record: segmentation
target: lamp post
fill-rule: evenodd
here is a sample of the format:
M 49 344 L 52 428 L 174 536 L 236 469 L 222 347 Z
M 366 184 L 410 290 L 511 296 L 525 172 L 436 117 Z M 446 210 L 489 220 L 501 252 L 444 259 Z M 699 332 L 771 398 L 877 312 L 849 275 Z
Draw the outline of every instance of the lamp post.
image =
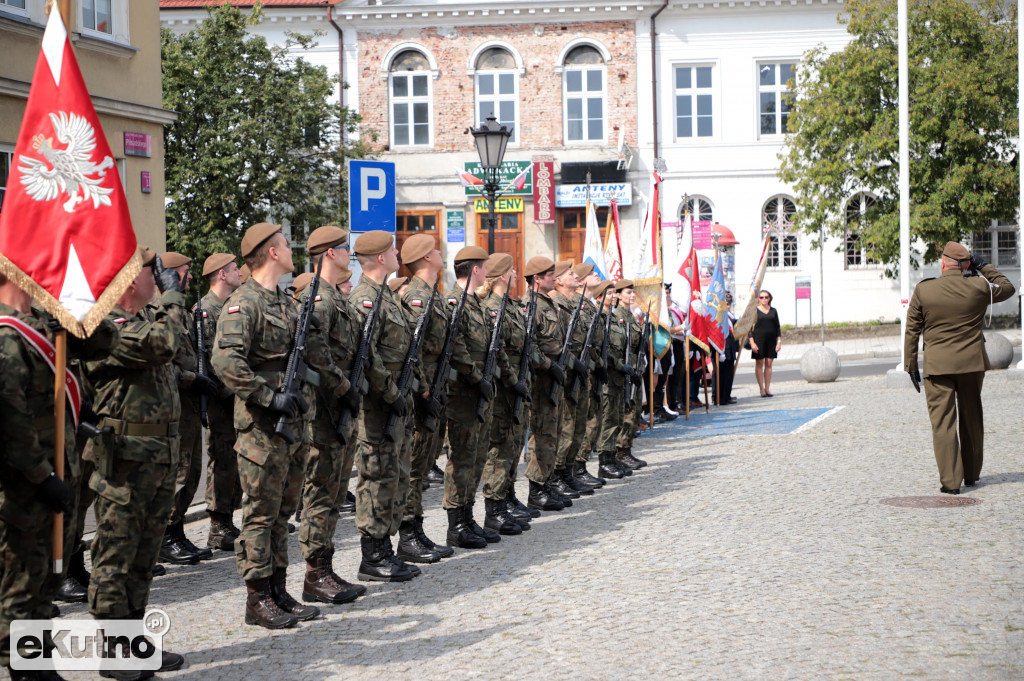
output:
M 489 205 L 488 216 L 488 252 L 493 253 L 495 249 L 495 230 L 497 226 L 496 205 L 496 200 L 499 187 L 499 173 L 508 142 L 512 134 L 512 128 L 499 125 L 493 113 L 486 120 L 484 124 L 477 128 L 470 127 L 467 132 L 473 135 L 482 168 L 485 174 L 483 191 L 487 197 Z

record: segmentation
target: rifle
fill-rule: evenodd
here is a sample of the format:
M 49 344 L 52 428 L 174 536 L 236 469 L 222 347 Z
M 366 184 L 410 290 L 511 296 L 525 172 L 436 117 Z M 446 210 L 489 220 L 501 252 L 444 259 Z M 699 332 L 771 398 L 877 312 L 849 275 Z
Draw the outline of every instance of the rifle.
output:
M 632 311 L 627 308 L 627 317 L 625 323 L 625 329 L 626 341 L 623 361 L 625 366 L 629 366 L 635 372 L 635 368 L 630 364 L 631 344 L 631 337 Z M 627 412 L 632 403 L 632 390 L 628 388 L 624 391 L 624 404 Z M 632 376 L 626 376 L 627 381 L 630 381 L 630 386 L 632 386 Z
M 536 290 L 531 287 L 526 310 L 526 317 L 525 340 L 520 361 L 518 377 L 525 382 L 525 377 L 532 372 L 532 366 L 530 360 L 532 352 L 533 335 L 535 330 L 536 312 Z M 513 420 L 518 426 L 521 422 L 519 417 L 522 406 L 523 397 L 517 393 L 514 400 L 512 415 Z
M 599 303 L 597 312 L 591 322 L 587 334 L 580 356 L 581 361 L 587 362 L 587 357 L 600 316 L 600 312 L 604 304 L 608 289 L 606 288 L 602 295 Z M 569 393 L 570 400 L 575 404 L 578 400 L 578 392 L 581 381 L 581 377 L 577 373 L 574 377 Z M 581 305 L 584 303 L 581 297 Z
M 601 362 L 607 372 L 607 366 L 611 324 L 613 315 L 617 306 L 617 302 L 607 311 L 603 312 L 599 310 L 599 314 L 605 314 L 605 318 L 604 335 L 602 343 L 601 356 Z M 603 386 L 603 381 L 598 378 L 595 385 L 597 395 L 600 396 Z
M 419 355 L 425 333 L 425 323 L 432 309 L 438 290 L 438 285 L 436 280 L 432 292 L 425 308 L 418 318 L 412 337 L 409 349 L 404 360 L 398 383 L 399 399 L 404 399 L 413 376 L 413 366 L 419 362 Z M 398 416 L 392 411 L 389 415 L 384 431 L 385 438 L 390 442 L 394 442 L 394 427 Z
M 351 384 L 360 387 L 364 384 L 365 365 L 368 358 L 370 345 L 379 316 L 383 293 L 387 283 L 382 283 L 377 295 L 373 306 L 364 322 L 356 355 L 354 359 L 349 379 Z M 341 413 L 336 429 L 336 433 L 343 443 L 347 443 L 347 438 L 345 434 L 350 419 L 357 415 L 351 410 L 346 408 Z
M 643 371 L 640 364 L 643 359 L 646 365 L 646 358 L 643 351 L 646 349 L 647 339 L 651 327 L 649 319 L 650 314 L 649 309 L 646 313 L 642 324 L 642 328 L 639 345 L 634 366 L 637 372 Z M 636 392 L 637 381 L 632 381 L 630 387 L 630 401 L 632 402 Z
M 509 295 L 509 290 L 507 286 L 498 312 L 495 322 L 484 366 L 482 380 L 491 381 L 494 371 L 496 359 L 496 354 L 502 341 L 501 335 L 501 331 L 505 316 Z M 484 414 L 486 406 L 486 401 L 482 394 L 478 399 L 476 414 L 477 418 L 482 424 L 485 420 Z
M 278 392 L 299 394 L 306 380 L 309 369 L 305 362 L 303 357 L 306 347 L 308 331 L 313 315 L 313 307 L 318 294 L 320 278 L 323 262 L 323 257 L 318 264 L 316 273 L 309 286 L 307 294 L 303 300 L 289 357 L 287 362 L 285 380 Z M 298 440 L 288 427 L 287 418 L 283 413 L 279 418 L 274 433 L 279 436 L 288 444 L 293 444 Z
M 207 376 L 205 351 L 205 333 L 203 313 L 201 299 L 201 292 L 197 290 L 197 300 L 195 312 L 196 350 L 198 367 L 197 371 L 198 375 Z M 209 427 L 208 418 L 208 399 L 206 393 L 200 394 L 200 420 L 203 427 Z
M 576 305 L 572 313 L 559 359 L 558 364 L 564 373 L 565 367 L 571 352 L 571 347 L 572 337 L 575 331 L 578 321 L 582 304 L 582 297 L 581 300 L 581 305 Z M 552 386 L 548 396 L 551 403 L 556 403 L 557 390 L 559 386 L 556 381 Z M 586 286 L 585 284 L 582 296 L 586 296 Z
M 447 402 L 447 383 L 449 378 L 451 357 L 461 320 L 461 314 L 464 307 L 469 289 L 468 280 L 466 285 L 449 323 L 442 352 L 439 357 L 437 369 L 431 386 L 427 405 L 428 415 L 424 420 L 425 427 L 431 432 L 436 432 L 438 421 L 437 417 L 440 412 L 440 407 Z

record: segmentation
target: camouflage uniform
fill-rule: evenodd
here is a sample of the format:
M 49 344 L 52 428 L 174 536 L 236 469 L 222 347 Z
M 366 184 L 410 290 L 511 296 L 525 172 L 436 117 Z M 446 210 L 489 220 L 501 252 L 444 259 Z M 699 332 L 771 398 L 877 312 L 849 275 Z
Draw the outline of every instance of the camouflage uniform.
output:
M 555 301 L 548 295 L 538 291 L 536 295 L 537 310 L 535 324 L 536 331 L 534 341 L 538 354 L 538 373 L 532 387 L 533 408 L 531 418 L 531 431 L 528 447 L 526 477 L 533 482 L 544 484 L 552 474 L 557 454 L 559 425 L 564 398 L 564 391 L 560 386 L 555 392 L 556 398 L 553 404 L 549 398 L 552 387 L 558 385 L 548 370 L 552 363 L 557 363 L 567 330 L 560 317 Z
M 183 293 L 169 290 L 161 295 L 160 305 L 150 305 L 133 316 L 116 306 L 107 317 L 120 328 L 120 342 L 107 359 L 87 363 L 87 371 L 96 388 L 95 412 L 101 417 L 100 426 L 113 426 L 114 434 L 89 441 L 84 455 L 96 464 L 88 485 L 97 495 L 95 506 L 97 527 L 91 550 L 93 571 L 89 588 L 90 613 L 96 618 L 126 618 L 145 609 L 153 573 L 174 498 L 179 442 L 178 431 L 181 408 L 175 371 L 172 362 L 180 346 L 185 315 Z
M 381 306 L 365 374 L 371 388 L 363 400 L 359 426 L 359 447 L 356 458 L 359 480 L 356 492 L 356 525 L 361 535 L 382 540 L 397 533 L 404 511 L 409 487 L 410 461 L 402 455 L 406 420 L 412 413 L 397 419 L 394 431 L 395 441 L 390 443 L 383 435 L 391 411 L 390 404 L 399 398 L 398 382 L 402 366 L 409 347 L 411 333 L 400 305 L 386 284 L 378 284 L 362 274 L 360 280 L 349 296 L 350 304 L 359 316 L 361 326 L 375 303 L 377 295 L 383 285 Z
M 607 356 L 608 381 L 605 383 L 601 397 L 601 425 L 596 448 L 601 452 L 614 452 L 616 447 L 623 423 L 625 391 L 628 379 L 623 373 L 626 338 L 625 327 L 629 313 L 620 306 L 613 311 Z
M 583 442 L 583 447 L 578 454 L 578 460 L 585 462 L 589 460 L 590 453 L 596 449 L 601 426 L 600 415 L 601 397 L 597 390 L 598 381 L 592 373 L 588 381 L 588 410 L 586 420 L 586 431 Z M 600 301 L 591 302 L 592 310 L 591 314 L 595 314 L 599 316 L 591 346 L 591 360 L 596 364 L 601 363 L 601 350 L 603 345 L 606 314 L 604 310 L 598 310 L 597 305 Z M 603 384 L 601 389 L 603 393 Z
M 186 310 L 184 314 L 185 324 L 179 331 L 181 336 L 177 352 L 173 361 L 177 374 L 177 381 L 181 403 L 181 416 L 179 420 L 179 450 L 175 497 L 168 525 L 173 525 L 183 520 L 184 516 L 196 493 L 201 475 L 202 455 L 202 426 L 199 413 L 200 402 L 199 395 L 192 388 L 198 367 L 196 349 L 194 316 Z
M 567 332 L 570 320 L 577 305 L 581 306 L 581 310 L 570 345 L 570 354 L 565 366 L 566 376 L 566 385 L 563 391 L 563 402 L 561 422 L 559 427 L 558 446 L 555 464 L 555 469 L 560 470 L 574 462 L 579 443 L 573 441 L 577 428 L 577 413 L 581 405 L 585 406 L 582 413 L 586 414 L 586 384 L 582 383 L 578 391 L 576 405 L 569 400 L 568 393 L 576 374 L 572 371 L 572 360 L 580 357 L 588 328 L 588 324 L 583 311 L 585 307 L 578 294 L 571 300 L 560 292 L 556 292 L 554 297 Z M 586 363 L 586 358 L 580 358 Z
M 640 414 L 642 410 L 644 397 L 642 393 L 644 384 L 641 380 L 640 385 L 635 387 L 633 391 L 634 400 L 630 408 L 624 409 L 623 424 L 616 444 L 619 449 L 626 449 L 631 448 L 637 429 Z M 629 353 L 629 363 L 636 371 L 640 368 L 636 360 L 640 347 L 642 327 L 640 322 L 632 312 L 625 312 L 631 326 L 630 337 L 631 345 Z M 627 381 L 625 390 L 630 390 L 631 386 Z
M 212 359 L 217 376 L 235 393 L 234 418 L 239 475 L 243 493 L 243 526 L 235 544 L 237 570 L 247 582 L 268 578 L 288 565 L 288 520 L 297 507 L 305 466 L 311 413 L 288 419 L 286 424 L 298 440 L 290 445 L 274 434 L 279 415 L 267 408 L 283 383 L 298 316 L 293 300 L 278 288 L 267 289 L 250 277 L 228 299 L 219 320 Z M 307 384 L 302 395 L 313 409 L 312 390 Z

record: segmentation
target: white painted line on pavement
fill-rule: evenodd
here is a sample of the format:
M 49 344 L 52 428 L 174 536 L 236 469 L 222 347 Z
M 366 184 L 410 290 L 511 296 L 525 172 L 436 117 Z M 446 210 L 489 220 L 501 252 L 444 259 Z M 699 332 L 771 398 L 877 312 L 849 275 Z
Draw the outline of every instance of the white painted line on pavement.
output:
M 845 405 L 841 405 L 831 409 L 802 425 L 789 434 L 798 434 L 810 428 L 819 422 L 842 409 L 845 408 Z

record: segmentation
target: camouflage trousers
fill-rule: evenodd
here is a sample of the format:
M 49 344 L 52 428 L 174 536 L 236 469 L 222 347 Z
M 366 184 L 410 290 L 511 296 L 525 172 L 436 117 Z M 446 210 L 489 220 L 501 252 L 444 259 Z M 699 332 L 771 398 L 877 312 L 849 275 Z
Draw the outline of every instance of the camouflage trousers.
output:
M 322 424 L 314 423 L 312 443 L 309 450 L 302 490 L 302 516 L 298 538 L 301 555 L 308 560 L 322 550 L 334 550 L 333 540 L 339 516 L 338 506 L 344 499 L 342 468 L 349 449 L 355 451 L 356 442 L 354 437 L 350 437 L 348 444 L 344 444 L 333 434 L 334 426 L 333 422 Z M 318 404 L 318 420 L 320 412 Z
M 446 420 L 446 406 L 442 405 L 436 423 L 435 431 L 431 432 L 426 428 L 425 421 L 428 414 L 424 401 L 417 399 L 412 440 L 409 490 L 403 517 L 403 521 L 410 521 L 423 516 L 423 489 L 422 484 L 431 467 L 437 459 L 441 446 L 441 423 Z
M 563 415 L 559 433 L 558 455 L 556 459 L 555 468 L 559 469 L 572 465 L 578 460 L 586 461 L 586 457 L 582 455 L 586 445 L 584 441 L 587 433 L 587 418 L 589 414 L 590 399 L 589 380 L 580 384 L 577 393 L 577 401 L 574 405 L 568 397 L 568 390 L 564 398 Z
M 308 453 L 309 429 L 308 422 L 296 419 L 289 422 L 289 426 L 300 440 L 291 446 L 274 435 L 275 421 L 268 419 L 237 431 L 235 444 L 240 481 L 243 492 L 242 509 L 242 524 L 235 548 L 236 568 L 245 581 L 269 578 L 276 569 L 288 566 L 288 521 L 296 509 L 301 491 Z
M 606 383 L 601 399 L 601 425 L 596 448 L 600 452 L 615 452 L 623 425 L 624 411 L 624 386 L 611 383 Z
M 394 430 L 395 442 L 388 441 L 383 434 L 391 411 L 389 405 L 373 395 L 364 396 L 360 424 L 359 447 L 356 458 L 356 465 L 359 475 L 356 491 L 356 525 L 360 534 L 380 539 L 396 534 L 403 516 L 409 487 L 410 461 L 404 445 L 406 430 L 406 419 L 412 418 L 411 413 L 397 420 Z
M 350 419 L 349 433 L 347 437 L 348 444 L 345 446 L 341 468 L 339 473 L 341 477 L 339 499 L 339 504 L 344 502 L 348 494 L 353 470 L 355 465 L 355 460 L 359 447 L 359 418 Z
M 97 528 L 91 548 L 92 570 L 88 594 L 90 615 L 98 619 L 127 618 L 133 612 L 144 609 L 148 602 L 153 567 L 156 563 L 174 498 L 177 463 L 174 453 L 178 450 L 177 438 L 166 439 L 171 453 L 170 461 L 162 463 L 116 459 L 107 479 L 97 470 L 92 475 L 89 486 L 96 492 L 95 509 Z M 146 438 L 154 441 L 162 438 Z
M 641 387 L 638 387 L 634 393 L 634 402 L 628 409 L 624 409 L 623 424 L 616 444 L 618 448 L 627 449 L 631 447 L 637 430 L 637 425 L 640 421 L 639 417 L 643 408 L 643 397 L 641 393 Z M 629 389 L 628 382 L 625 389 Z
M 536 376 L 532 389 L 532 409 L 527 457 L 526 477 L 533 482 L 545 483 L 551 475 L 556 461 L 560 420 L 563 404 L 562 389 L 556 390 L 556 403 L 552 405 L 549 396 L 554 380 L 549 372 L 541 372 Z
M 559 470 L 566 466 L 568 460 L 574 458 L 571 454 L 572 440 L 575 429 L 576 405 L 569 400 L 566 390 L 559 388 L 561 406 L 555 462 L 554 466 L 555 470 Z M 571 374 L 567 379 L 567 384 L 571 382 Z
M 205 495 L 208 511 L 215 513 L 231 514 L 241 506 L 242 492 L 239 477 L 237 456 L 234 448 L 236 436 L 233 419 L 234 396 L 221 400 L 210 400 L 208 406 L 208 432 L 207 453 L 208 457 Z
M 584 443 L 584 449 L 580 454 L 581 460 L 585 461 L 589 460 L 590 453 L 597 449 L 597 443 L 601 427 L 601 419 L 602 415 L 601 406 L 601 398 L 596 389 L 596 384 L 592 378 L 590 388 L 588 391 L 589 398 L 587 419 L 586 420 L 586 433 Z
M 446 510 L 472 504 L 482 475 L 487 456 L 493 401 L 486 403 L 483 423 L 476 416 L 479 393 L 462 383 L 454 392 L 450 392 L 447 408 L 449 452 L 444 478 L 444 496 L 442 504 Z
M 497 389 L 494 402 L 488 449 L 482 477 L 484 497 L 488 499 L 503 499 L 508 491 L 508 487 L 515 478 L 515 470 L 518 466 L 519 456 L 521 452 L 528 422 L 528 404 L 524 402 L 520 411 L 520 424 L 513 423 L 512 414 L 515 397 L 514 392 L 502 386 Z
M 201 476 L 202 456 L 202 426 L 198 412 L 198 406 L 186 397 L 182 397 L 182 411 L 179 421 L 179 453 L 174 502 L 168 524 L 175 524 L 183 519 L 196 494 Z

